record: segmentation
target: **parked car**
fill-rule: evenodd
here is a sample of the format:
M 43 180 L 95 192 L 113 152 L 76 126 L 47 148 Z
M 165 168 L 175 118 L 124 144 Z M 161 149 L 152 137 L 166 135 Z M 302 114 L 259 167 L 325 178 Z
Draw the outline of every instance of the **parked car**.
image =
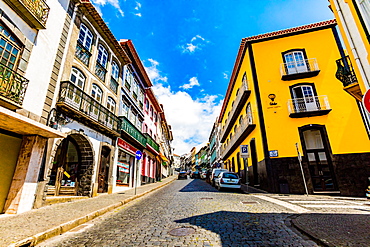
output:
M 220 190 L 224 188 L 227 188 L 240 190 L 241 188 L 241 182 L 239 177 L 237 173 L 231 172 L 221 172 L 217 178 L 215 178 L 215 185 L 218 190 Z
M 180 171 L 178 175 L 178 179 L 187 179 L 187 175 L 188 175 L 186 171 Z
M 208 170 L 204 169 L 200 172 L 200 178 L 202 179 L 206 179 L 207 175 L 207 171 Z
M 217 169 L 213 169 L 212 172 L 210 179 L 210 182 L 212 186 L 215 186 L 215 178 L 219 176 L 218 175 L 222 172 L 228 172 L 228 170 L 227 169 L 215 168 Z
M 200 173 L 197 169 L 196 171 L 192 171 L 190 175 L 190 176 L 192 179 L 199 178 L 200 178 Z

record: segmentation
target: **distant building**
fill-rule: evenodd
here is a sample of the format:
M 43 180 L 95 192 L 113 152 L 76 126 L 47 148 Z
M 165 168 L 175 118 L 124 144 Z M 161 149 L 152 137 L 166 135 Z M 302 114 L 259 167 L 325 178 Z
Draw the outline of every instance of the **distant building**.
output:
M 369 139 L 356 101 L 338 86 L 335 76 L 336 68 L 334 61 L 343 53 L 336 27 L 336 20 L 331 20 L 255 36 L 242 39 L 219 119 L 221 126 L 221 156 L 225 163 L 227 169 L 237 172 L 244 178 L 248 177 L 251 185 L 273 193 L 306 193 L 298 158 L 302 156 L 302 165 L 309 193 L 334 193 L 351 196 L 363 196 L 370 170 L 370 152 Z M 240 145 L 248 145 L 249 158 L 242 159 L 240 153 Z

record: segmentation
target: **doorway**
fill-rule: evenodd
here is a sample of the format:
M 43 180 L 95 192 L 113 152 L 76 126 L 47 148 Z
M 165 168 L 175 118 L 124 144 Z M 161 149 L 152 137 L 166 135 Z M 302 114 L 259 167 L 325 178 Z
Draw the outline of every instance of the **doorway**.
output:
M 105 146 L 103 146 L 101 152 L 100 162 L 99 166 L 98 175 L 98 193 L 104 193 L 108 192 L 108 182 L 109 174 L 110 160 L 110 156 L 111 150 L 109 147 Z
M 251 158 L 252 164 L 253 183 L 254 186 L 259 186 L 259 180 L 258 167 L 257 152 L 256 148 L 255 139 L 252 139 L 250 143 Z
M 305 155 L 309 170 L 313 188 L 314 191 L 336 191 L 337 187 L 333 170 L 330 152 L 329 143 L 328 144 L 325 128 L 324 126 L 311 126 L 300 128 L 300 132 L 302 143 L 302 147 Z
M 284 54 L 284 59 L 286 63 L 286 66 L 287 74 L 290 74 L 303 73 L 308 71 L 308 67 L 305 60 L 304 53 L 301 51 L 295 51 L 291 52 Z
M 314 88 L 310 85 L 301 85 L 293 88 L 292 87 L 292 91 L 294 102 L 294 107 L 296 112 L 298 112 L 315 111 L 319 109 L 317 99 L 315 96 Z

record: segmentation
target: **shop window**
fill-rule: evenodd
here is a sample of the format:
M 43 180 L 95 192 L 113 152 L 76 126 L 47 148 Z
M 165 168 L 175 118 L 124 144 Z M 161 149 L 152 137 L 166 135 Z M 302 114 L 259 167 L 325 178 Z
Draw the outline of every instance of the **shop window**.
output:
M 116 180 L 117 185 L 121 185 L 128 186 L 130 182 L 130 158 L 132 157 L 121 150 L 119 150 L 118 153 L 117 171 L 117 175 Z

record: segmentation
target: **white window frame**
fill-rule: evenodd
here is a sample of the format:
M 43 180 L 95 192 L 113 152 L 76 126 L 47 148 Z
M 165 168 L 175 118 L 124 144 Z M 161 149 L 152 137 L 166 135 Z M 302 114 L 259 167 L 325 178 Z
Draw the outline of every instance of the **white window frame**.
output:
M 112 78 L 116 80 L 117 81 L 118 81 L 119 73 L 119 68 L 118 64 L 114 61 L 112 63 L 112 69 L 111 74 Z
M 106 68 L 106 67 L 108 60 L 108 53 L 104 46 L 101 44 L 99 44 L 98 51 L 97 62 L 105 68 Z
M 93 41 L 93 37 L 94 37 L 91 31 L 87 26 L 82 23 L 81 23 L 79 35 L 78 41 L 89 51 L 91 51 L 91 49 Z
M 112 97 L 108 96 L 107 103 L 107 107 L 111 112 L 115 113 L 116 106 L 116 102 L 115 101 Z
M 71 82 L 72 82 L 78 87 L 83 90 L 86 80 L 86 76 L 80 70 L 75 67 L 72 67 L 71 77 L 70 78 Z M 76 79 L 75 81 L 72 79 L 73 75 Z
M 92 91 L 91 95 L 96 101 L 100 102 L 102 101 L 103 93 L 102 89 L 96 84 L 93 84 L 92 87 Z
M 369 33 L 370 31 L 370 4 L 369 0 L 356 0 L 357 5 L 363 20 L 365 24 L 368 31 Z

